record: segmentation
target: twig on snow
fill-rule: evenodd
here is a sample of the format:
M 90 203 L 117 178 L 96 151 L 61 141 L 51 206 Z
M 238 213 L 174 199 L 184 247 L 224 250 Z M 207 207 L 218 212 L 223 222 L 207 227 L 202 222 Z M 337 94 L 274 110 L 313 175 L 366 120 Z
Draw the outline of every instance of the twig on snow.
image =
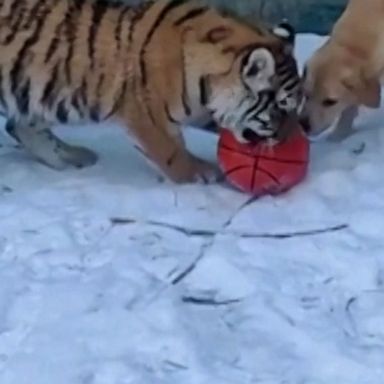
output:
M 249 198 L 224 224 L 221 230 L 214 230 L 196 229 L 188 228 L 177 225 L 149 220 L 150 221 L 140 221 L 130 218 L 116 217 L 110 218 L 112 226 L 121 225 L 143 224 L 176 231 L 190 237 L 202 237 L 208 239 L 202 245 L 199 253 L 193 262 L 175 277 L 171 281 L 171 285 L 177 285 L 193 272 L 198 264 L 204 257 L 208 249 L 212 247 L 217 235 L 231 235 L 243 239 L 285 239 L 299 237 L 311 236 L 340 231 L 348 228 L 348 224 L 342 224 L 335 226 L 323 228 L 304 231 L 273 233 L 258 233 L 229 231 L 228 229 L 237 215 L 246 207 L 254 202 L 256 198 Z M 188 298 L 184 298 L 183 301 L 195 304 L 204 305 L 227 305 L 230 303 L 218 303 L 214 301 L 204 301 L 204 299 L 198 299 Z
M 183 296 L 182 298 L 182 302 L 189 304 L 204 306 L 225 306 L 238 303 L 241 302 L 241 299 L 218 300 L 217 300 L 210 298 L 202 298 L 190 296 Z
M 232 231 L 226 229 L 230 224 L 233 219 L 229 220 L 223 227 L 225 229 L 216 231 L 212 230 L 198 229 L 188 228 L 173 224 L 159 222 L 150 220 L 142 222 L 129 218 L 122 218 L 116 217 L 110 219 L 112 225 L 119 225 L 144 224 L 158 227 L 166 229 L 174 230 L 187 236 L 194 237 L 214 237 L 218 235 L 232 235 L 244 239 L 287 239 L 291 238 L 312 236 L 336 232 L 348 229 L 349 225 L 345 223 L 333 226 L 299 231 L 270 233 L 263 233 Z
M 127 218 L 114 217 L 109 219 L 112 225 L 123 225 L 134 224 L 138 223 L 138 221 L 133 219 Z
M 364 151 L 366 149 L 366 145 L 364 142 L 360 144 L 360 146 L 352 150 L 353 154 L 357 155 L 361 155 Z
M 188 236 L 203 237 L 209 237 L 214 236 L 218 233 L 211 230 L 207 230 L 191 229 L 176 225 L 172 224 L 159 222 L 150 220 L 151 221 L 143 221 L 143 222 L 129 218 L 114 217 L 110 219 L 112 225 L 121 225 L 140 224 L 144 224 L 158 227 L 166 229 L 174 230 Z
M 2 185 L 1 187 L 1 191 L 5 193 L 9 193 L 13 192 L 13 189 L 10 187 L 6 185 Z
M 262 233 L 258 234 L 246 233 L 238 233 L 239 237 L 244 238 L 255 238 L 286 239 L 298 237 L 302 237 L 319 235 L 324 234 L 345 230 L 349 228 L 348 224 L 341 224 L 339 225 L 316 229 L 299 231 L 293 232 L 271 233 Z
M 257 197 L 251 197 L 245 201 L 228 219 L 224 224 L 223 226 L 223 230 L 225 230 L 230 227 L 233 222 L 238 215 L 246 208 L 251 205 L 251 204 L 257 200 Z
M 190 274 L 192 273 L 198 264 L 203 258 L 205 256 L 206 252 L 213 244 L 214 240 L 214 236 L 213 236 L 201 246 L 200 251 L 198 255 L 194 261 L 185 269 L 174 278 L 172 279 L 171 284 L 173 285 L 177 285 L 183 280 Z
M 177 362 L 175 362 L 171 360 L 164 360 L 164 363 L 173 368 L 177 370 L 187 370 L 189 369 L 188 366 Z

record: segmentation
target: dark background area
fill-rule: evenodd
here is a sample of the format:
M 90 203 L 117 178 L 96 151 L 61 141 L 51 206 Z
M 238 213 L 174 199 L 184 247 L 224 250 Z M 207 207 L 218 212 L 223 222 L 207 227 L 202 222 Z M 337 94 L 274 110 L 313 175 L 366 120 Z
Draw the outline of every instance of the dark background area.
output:
M 315 33 L 323 35 L 329 33 L 334 23 L 340 15 L 346 5 L 348 0 L 200 0 L 204 3 L 233 11 L 238 15 L 244 17 L 251 22 L 260 19 L 270 23 L 274 23 L 279 21 L 284 18 L 294 25 L 298 32 L 306 32 Z M 141 0 L 122 0 L 128 4 L 137 4 Z

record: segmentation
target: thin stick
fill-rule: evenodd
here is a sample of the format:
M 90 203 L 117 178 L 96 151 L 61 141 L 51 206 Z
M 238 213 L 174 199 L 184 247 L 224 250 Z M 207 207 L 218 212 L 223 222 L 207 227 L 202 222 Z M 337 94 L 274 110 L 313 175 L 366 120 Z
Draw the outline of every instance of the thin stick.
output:
M 153 221 L 146 221 L 142 222 L 129 218 L 124 218 L 116 217 L 110 219 L 112 225 L 121 225 L 144 224 L 161 228 L 166 229 L 174 230 L 187 236 L 200 237 L 213 237 L 219 235 L 230 235 L 245 239 L 264 239 L 286 239 L 298 237 L 304 237 L 313 236 L 342 231 L 348 229 L 349 225 L 346 223 L 328 227 L 311 229 L 307 230 L 287 232 L 269 233 L 239 232 L 238 231 L 222 230 L 217 231 L 211 230 L 186 228 L 178 225 Z

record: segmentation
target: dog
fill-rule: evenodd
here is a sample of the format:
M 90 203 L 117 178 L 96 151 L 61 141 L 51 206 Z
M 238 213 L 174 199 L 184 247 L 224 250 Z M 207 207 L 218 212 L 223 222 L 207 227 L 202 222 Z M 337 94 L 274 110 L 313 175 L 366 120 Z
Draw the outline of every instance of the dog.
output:
M 375 109 L 380 106 L 381 96 L 381 84 L 384 71 L 384 0 L 349 0 L 347 7 L 335 25 L 328 40 L 314 54 L 305 64 L 303 74 L 303 87 L 304 99 L 300 114 L 300 122 L 310 138 L 315 139 L 329 136 L 335 134 L 346 137 L 352 133 L 352 128 L 353 117 L 346 125 L 344 120 L 348 120 L 352 113 L 354 118 L 360 105 Z M 346 132 L 336 132 L 342 129 Z

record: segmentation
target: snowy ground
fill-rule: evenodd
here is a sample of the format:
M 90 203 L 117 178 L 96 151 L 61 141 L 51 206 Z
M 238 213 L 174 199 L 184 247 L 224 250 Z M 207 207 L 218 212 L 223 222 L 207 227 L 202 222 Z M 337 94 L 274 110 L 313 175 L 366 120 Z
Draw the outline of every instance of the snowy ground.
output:
M 101 154 L 101 162 L 92 169 L 57 173 L 29 160 L 5 135 L 1 137 L 0 230 L 0 384 L 382 384 L 384 372 L 384 183 L 384 114 L 383 110 L 363 117 L 358 125 L 359 132 L 341 145 L 321 144 L 313 146 L 310 176 L 305 183 L 280 198 L 265 198 L 246 206 L 247 196 L 219 186 L 201 187 L 195 186 L 181 187 L 159 182 L 157 176 L 131 148 L 123 133 L 113 128 L 93 128 L 91 141 L 84 138 L 91 133 L 91 128 L 67 130 L 66 134 L 72 141 L 86 143 Z M 281 234 L 340 227 L 338 232 L 286 238 L 246 238 L 243 234 Z M 313 37 L 300 38 L 299 56 L 302 61 L 320 41 Z M 215 138 L 193 133 L 205 145 L 197 149 L 210 157 L 214 156 Z

